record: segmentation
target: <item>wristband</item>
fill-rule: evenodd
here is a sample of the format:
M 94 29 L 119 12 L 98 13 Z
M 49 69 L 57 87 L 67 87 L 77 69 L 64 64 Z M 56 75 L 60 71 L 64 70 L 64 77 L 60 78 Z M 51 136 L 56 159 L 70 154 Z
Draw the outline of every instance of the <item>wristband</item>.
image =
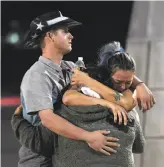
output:
M 135 88 L 142 83 L 145 83 L 142 81 L 140 82 L 138 82 L 135 86 Z

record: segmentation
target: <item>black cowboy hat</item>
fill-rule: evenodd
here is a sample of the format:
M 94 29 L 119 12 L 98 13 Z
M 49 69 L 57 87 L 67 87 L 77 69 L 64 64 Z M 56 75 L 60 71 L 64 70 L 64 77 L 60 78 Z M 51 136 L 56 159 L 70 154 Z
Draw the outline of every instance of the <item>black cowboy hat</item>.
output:
M 24 46 L 27 48 L 33 48 L 38 46 L 39 42 L 39 40 L 38 39 L 45 33 L 55 28 L 60 25 L 65 25 L 69 28 L 75 27 L 75 26 L 83 24 L 81 23 L 71 19 L 68 17 L 63 16 L 60 11 L 56 11 L 54 12 L 50 12 L 37 17 L 32 21 L 30 25 L 30 29 L 26 35 L 25 38 L 24 42 Z

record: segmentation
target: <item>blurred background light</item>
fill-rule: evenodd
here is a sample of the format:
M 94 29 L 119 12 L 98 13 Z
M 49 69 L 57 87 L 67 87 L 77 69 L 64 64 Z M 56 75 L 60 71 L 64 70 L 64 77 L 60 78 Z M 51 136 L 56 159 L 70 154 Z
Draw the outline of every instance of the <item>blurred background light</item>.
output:
M 6 30 L 5 34 L 3 34 L 2 39 L 2 43 L 3 45 L 1 46 L 8 45 L 9 45 L 13 47 L 20 48 L 22 47 L 23 38 L 24 34 L 23 28 L 20 24 L 20 21 L 16 20 L 11 20 L 8 24 L 8 28 Z
M 9 32 L 6 37 L 6 42 L 10 44 L 13 44 L 14 45 L 19 43 L 20 41 L 20 34 L 17 32 Z

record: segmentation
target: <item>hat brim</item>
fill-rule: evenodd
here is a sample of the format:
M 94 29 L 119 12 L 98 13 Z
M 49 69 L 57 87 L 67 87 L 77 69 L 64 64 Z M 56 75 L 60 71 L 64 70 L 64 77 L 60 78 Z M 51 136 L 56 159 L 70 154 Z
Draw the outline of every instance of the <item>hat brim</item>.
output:
M 58 24 L 63 24 L 64 25 L 65 24 L 70 28 L 80 25 L 82 25 L 82 23 L 76 21 L 69 18 L 67 19 L 62 21 Z
M 64 20 L 50 26 L 46 26 L 48 27 L 44 29 L 45 30 L 41 32 L 37 37 L 38 38 L 32 39 L 31 40 L 31 36 L 33 32 L 31 29 L 30 29 L 25 36 L 24 45 L 25 48 L 36 48 L 38 44 L 38 39 L 45 33 L 53 29 L 57 28 L 61 26 L 66 26 L 70 29 L 71 29 L 77 26 L 82 25 L 82 23 L 80 22 L 78 22 L 72 19 L 68 18 L 69 19 Z

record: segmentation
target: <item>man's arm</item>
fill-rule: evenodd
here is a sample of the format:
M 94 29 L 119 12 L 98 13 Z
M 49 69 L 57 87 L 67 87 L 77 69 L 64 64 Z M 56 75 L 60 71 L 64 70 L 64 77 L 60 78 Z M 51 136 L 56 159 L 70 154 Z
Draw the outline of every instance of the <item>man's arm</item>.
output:
M 90 134 L 91 133 L 75 126 L 63 118 L 56 114 L 54 114 L 52 110 L 48 109 L 44 110 L 39 111 L 39 114 L 42 124 L 49 129 L 59 135 L 72 139 L 76 140 L 80 140 L 88 142 L 90 139 L 89 140 Z
M 49 129 L 57 134 L 71 139 L 84 141 L 87 142 L 90 147 L 96 151 L 102 152 L 103 153 L 107 155 L 111 155 L 108 153 L 111 152 L 115 153 L 117 152 L 113 149 L 108 146 L 120 146 L 116 143 L 113 143 L 119 140 L 117 138 L 104 136 L 104 135 L 109 133 L 108 131 L 104 130 L 103 131 L 99 130 L 92 132 L 87 131 L 80 128 L 72 124 L 66 120 L 56 114 L 54 114 L 52 110 L 48 109 L 47 110 L 43 110 L 39 111 L 39 114 L 42 124 Z

